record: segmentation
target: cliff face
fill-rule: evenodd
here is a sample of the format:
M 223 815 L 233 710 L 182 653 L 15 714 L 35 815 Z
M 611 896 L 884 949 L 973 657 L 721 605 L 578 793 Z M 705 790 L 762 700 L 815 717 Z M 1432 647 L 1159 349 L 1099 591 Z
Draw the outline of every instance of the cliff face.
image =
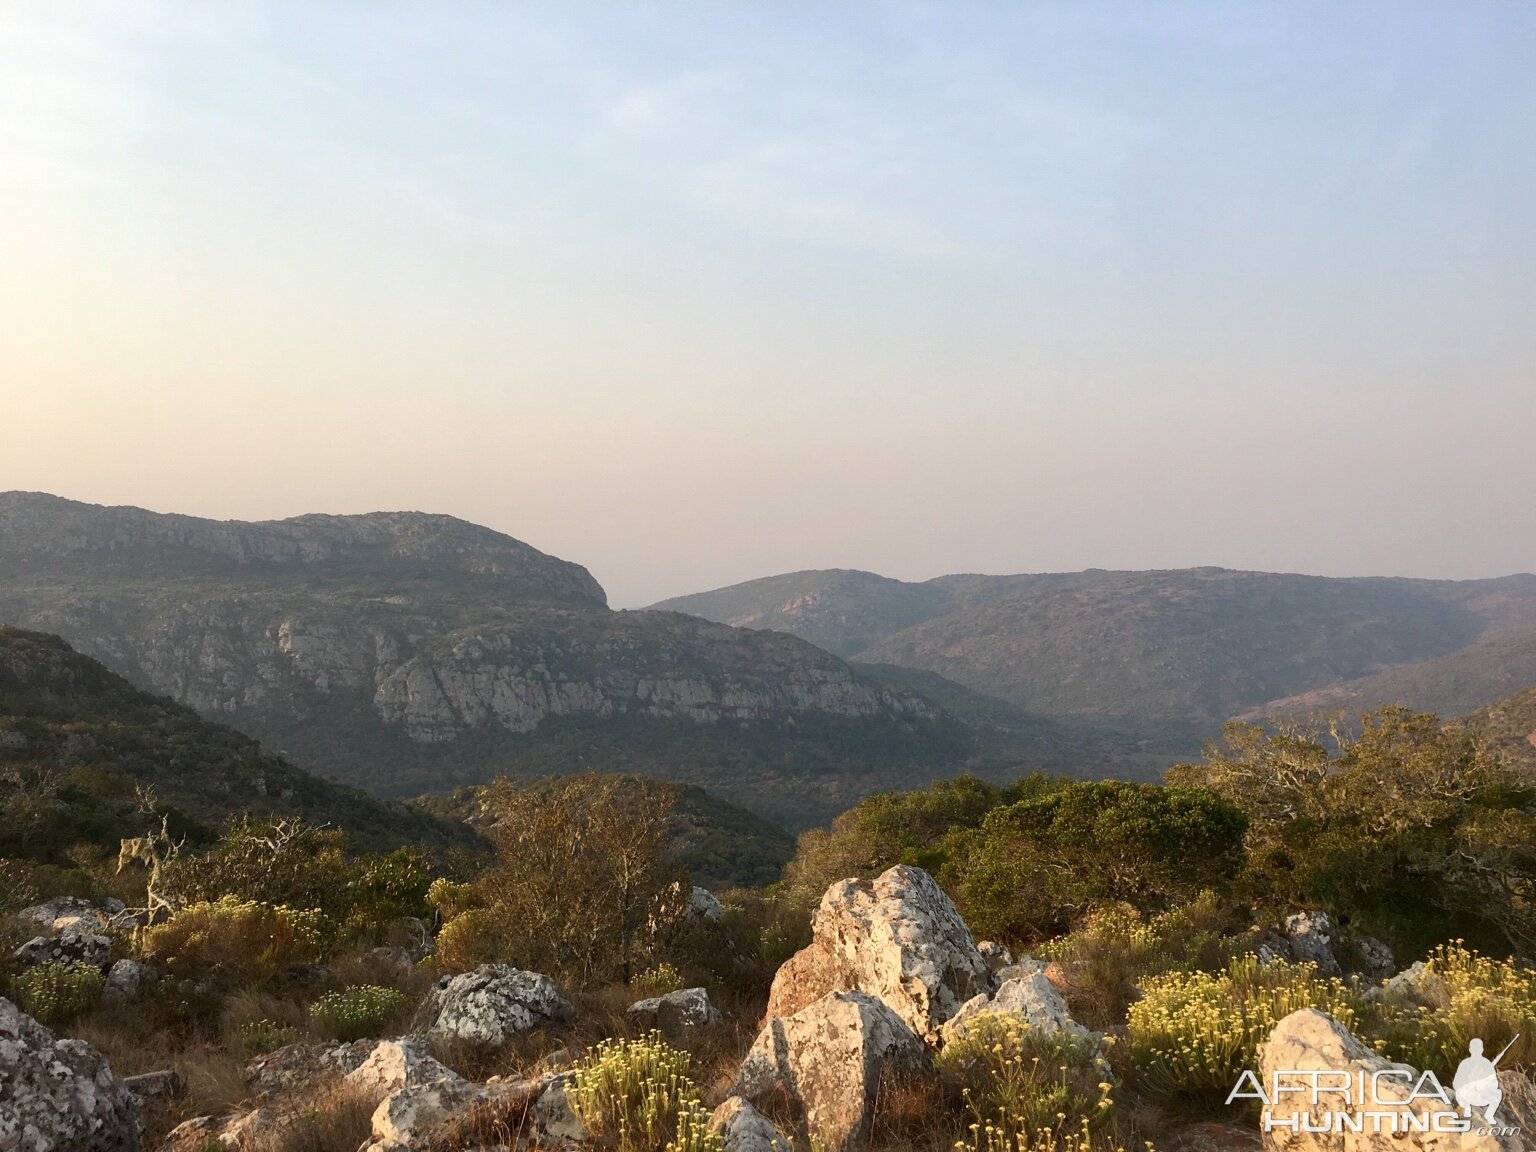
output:
M 601 767 L 663 769 L 714 786 L 710 773 L 737 775 L 776 761 L 790 778 L 838 766 L 874 770 L 880 757 L 941 767 L 965 754 L 964 731 L 922 696 L 866 680 L 836 657 L 788 635 L 739 630 L 670 612 L 610 612 L 601 589 L 586 571 L 499 534 L 445 517 L 396 512 L 357 517 L 308 516 L 269 524 L 220 523 L 15 494 L 0 497 L 0 622 L 56 633 L 134 682 L 253 733 L 311 768 L 395 795 L 487 777 L 496 770 Z M 709 736 L 673 759 L 657 726 Z M 565 744 L 545 739 L 555 723 Z M 593 741 L 611 750 L 594 762 Z

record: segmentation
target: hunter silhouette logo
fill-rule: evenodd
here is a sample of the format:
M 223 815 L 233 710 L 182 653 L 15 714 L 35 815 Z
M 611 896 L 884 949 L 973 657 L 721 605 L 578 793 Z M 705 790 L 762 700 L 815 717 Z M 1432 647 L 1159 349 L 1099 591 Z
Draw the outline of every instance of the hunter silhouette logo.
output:
M 1496 1114 L 1504 1096 L 1498 1084 L 1497 1066 L 1519 1038 L 1518 1034 L 1491 1060 L 1484 1055 L 1484 1042 L 1476 1037 L 1468 1043 L 1468 1054 L 1457 1067 L 1449 1091 L 1430 1069 L 1417 1073 L 1402 1065 L 1387 1065 L 1371 1069 L 1274 1069 L 1267 1087 L 1252 1070 L 1244 1070 L 1227 1099 L 1228 1105 L 1241 1098 L 1261 1102 L 1261 1130 L 1266 1133 L 1281 1130 L 1311 1133 L 1441 1133 L 1514 1134 L 1519 1128 L 1500 1125 Z
M 1496 1111 L 1502 1100 L 1502 1092 L 1498 1085 L 1496 1066 L 1519 1037 L 1518 1033 L 1491 1062 L 1483 1056 L 1484 1045 L 1481 1039 L 1475 1038 L 1469 1042 L 1469 1055 L 1461 1061 L 1454 1075 L 1452 1085 L 1457 1103 L 1469 1112 L 1480 1108 L 1489 1126 L 1496 1123 Z

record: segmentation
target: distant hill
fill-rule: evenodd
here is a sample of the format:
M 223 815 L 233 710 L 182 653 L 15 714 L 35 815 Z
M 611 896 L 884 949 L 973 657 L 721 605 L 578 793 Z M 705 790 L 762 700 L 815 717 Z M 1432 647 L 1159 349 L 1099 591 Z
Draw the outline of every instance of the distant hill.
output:
M 1489 745 L 1512 762 L 1536 772 L 1536 683 L 1494 703 L 1476 710 L 1455 723 L 1479 733 Z
M 823 650 L 790 636 L 729 628 L 673 612 L 613 612 L 588 571 L 491 530 L 444 516 L 407 512 L 240 523 L 85 505 L 41 494 L 0 493 L 0 622 L 56 633 L 127 679 L 251 734 L 300 765 L 383 796 L 407 796 L 485 780 L 499 772 L 528 776 L 590 768 L 677 779 L 705 786 L 796 828 L 830 817 L 870 791 L 941 774 L 971 756 L 975 741 L 965 727 L 921 695 L 880 684 Z
M 1461 582 L 1380 578 L 1342 579 L 1202 568 L 1144 572 L 1097 571 L 1013 576 L 955 575 L 913 585 L 845 571 L 794 573 L 666 602 L 669 607 L 749 627 L 768 627 L 831 643 L 853 661 L 924 670 L 1016 706 L 1038 719 L 1083 720 L 1139 732 L 1182 726 L 1209 731 L 1232 715 L 1325 706 L 1350 709 L 1395 701 L 1450 715 L 1508 691 L 1536 673 L 1536 575 Z
M 149 695 L 51 635 L 0 626 L 0 775 L 6 782 L 0 808 L 13 818 L 24 808 L 24 824 L 7 830 L 0 855 L 22 853 L 47 859 L 82 839 L 115 849 L 118 838 L 143 832 L 144 816 L 137 810 L 136 786 L 151 786 L 162 810 L 175 816 L 183 829 L 197 825 L 211 835 L 231 814 L 302 816 L 310 822 L 344 827 L 361 847 L 384 849 L 408 843 L 445 843 L 466 838 L 462 830 L 402 804 L 384 802 L 297 769 L 234 730 L 207 721 L 169 699 Z M 25 794 L 25 805 L 8 803 Z

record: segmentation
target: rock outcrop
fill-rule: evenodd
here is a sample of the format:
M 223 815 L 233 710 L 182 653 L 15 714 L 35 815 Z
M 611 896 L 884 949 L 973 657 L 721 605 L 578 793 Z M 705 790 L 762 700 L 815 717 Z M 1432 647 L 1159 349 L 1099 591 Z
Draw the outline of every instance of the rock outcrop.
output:
M 112 965 L 112 942 L 110 938 L 91 931 L 76 922 L 70 924 L 57 935 L 36 937 L 17 947 L 12 954 L 12 958 L 27 967 L 46 963 L 83 964 L 105 970 Z
M 732 1096 L 720 1104 L 712 1113 L 708 1127 L 709 1132 L 721 1137 L 724 1152 L 793 1152 L 792 1143 L 765 1117 L 754 1108 L 751 1103 L 739 1096 Z
M 440 982 L 423 1006 L 422 1017 L 426 1033 L 434 1039 L 461 1042 L 481 1049 L 499 1049 L 515 1036 L 546 1025 L 572 1020 L 575 1011 L 548 976 L 493 963 Z
M 138 1152 L 142 1128 L 138 1098 L 112 1070 L 100 1053 L 80 1040 L 59 1039 L 7 999 L 0 998 L 0 1147 L 10 1152 Z
M 767 1014 L 770 1018 L 790 1015 L 832 990 L 859 990 L 881 998 L 911 1029 L 930 1043 L 936 1040 L 943 1024 L 974 996 L 993 992 L 993 976 L 958 911 L 931 876 L 924 870 L 899 864 L 872 881 L 849 879 L 831 885 L 813 917 L 813 942 L 775 974 Z
M 808 1128 L 834 1149 L 859 1149 L 867 1145 L 882 1079 L 926 1076 L 931 1072 L 927 1047 L 899 1016 L 879 998 L 862 992 L 833 992 L 788 1018 L 770 1020 L 748 1052 L 730 1091 L 749 1100 L 759 1100 L 781 1090 L 802 1106 Z
M 1032 961 L 1032 969 L 1017 965 L 1002 971 L 1017 974 L 1005 979 L 993 995 L 980 994 L 965 1003 L 942 1028 L 943 1039 L 947 1043 L 961 1036 L 978 1016 L 989 1013 L 1020 1018 L 1034 1031 L 1043 1034 L 1066 1034 L 1088 1041 L 1096 1039 L 1092 1033 L 1074 1020 L 1062 996 L 1046 977 L 1042 966 Z
M 392 1040 L 379 1043 L 365 1060 L 344 1078 L 349 1087 L 374 1100 L 381 1101 L 393 1092 L 446 1080 L 459 1080 L 460 1076 L 409 1040 Z
M 1507 1099 L 1503 1111 L 1492 1128 L 1474 1112 L 1471 1131 L 1437 1130 L 1434 1114 L 1459 1118 L 1455 1103 L 1436 1100 L 1424 1092 L 1413 1098 L 1420 1070 L 1391 1062 L 1366 1047 L 1333 1018 L 1314 1009 L 1302 1009 L 1282 1019 L 1260 1049 L 1258 1075 L 1264 1090 L 1271 1093 L 1277 1071 L 1282 1072 L 1280 1087 L 1302 1089 L 1273 1097 L 1266 1110 L 1269 1131 L 1264 1134 L 1264 1146 L 1277 1152 L 1393 1152 L 1406 1146 L 1425 1152 L 1522 1152 L 1527 1146 L 1518 1129 L 1535 1132 L 1531 1084 L 1515 1072 L 1500 1073 L 1497 1080 Z M 1310 1080 L 1303 1073 L 1314 1071 L 1347 1072 L 1353 1084 L 1373 1084 L 1373 1073 L 1391 1069 L 1396 1075 L 1374 1079 L 1374 1099 L 1361 1104 L 1346 1102 L 1338 1092 L 1322 1091 L 1317 1104 L 1310 1101 Z M 1363 1108 L 1385 1113 L 1389 1118 L 1376 1122 L 1365 1120 L 1362 1132 L 1303 1132 L 1303 1115 Z M 1421 1123 L 1427 1130 L 1408 1132 L 1413 1123 Z
M 683 1039 L 701 1029 L 722 1023 L 722 1016 L 711 1002 L 705 988 L 694 987 L 635 1002 L 626 1010 L 626 1019 L 632 1029 L 642 1032 L 658 1030 L 673 1040 Z

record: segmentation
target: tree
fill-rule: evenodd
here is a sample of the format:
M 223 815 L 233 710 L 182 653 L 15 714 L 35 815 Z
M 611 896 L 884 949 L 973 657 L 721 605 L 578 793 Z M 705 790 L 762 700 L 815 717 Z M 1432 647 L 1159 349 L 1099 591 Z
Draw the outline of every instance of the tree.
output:
M 1526 952 L 1536 949 L 1536 790 L 1527 774 L 1492 755 L 1472 732 L 1444 728 L 1434 716 L 1390 707 L 1363 716 L 1356 731 L 1337 721 L 1327 726 L 1238 724 L 1227 727 L 1224 747 L 1208 749 L 1203 762 L 1170 769 L 1169 782 L 1210 787 L 1244 810 L 1249 820 L 1244 886 L 1257 901 L 1279 908 L 1322 904 L 1416 949 L 1459 932 L 1486 947 L 1509 945 Z
M 956 831 L 946 839 L 942 881 L 954 892 L 972 928 L 983 934 L 1029 940 L 1058 933 L 1096 907 L 1125 901 L 1143 911 L 1159 911 L 1191 899 L 1202 890 L 1222 886 L 1240 865 L 1246 820 L 1240 810 L 1212 790 L 1110 781 L 1067 783 L 990 811 L 977 829 Z
M 519 786 L 502 777 L 485 790 L 484 807 L 494 822 L 488 833 L 497 850 L 497 863 L 478 881 L 485 908 L 468 914 L 487 947 L 500 957 L 528 967 L 585 981 L 615 978 L 628 981 L 643 962 L 660 929 L 680 915 L 688 893 L 686 874 L 672 852 L 671 815 L 676 789 L 646 780 L 590 774 Z

